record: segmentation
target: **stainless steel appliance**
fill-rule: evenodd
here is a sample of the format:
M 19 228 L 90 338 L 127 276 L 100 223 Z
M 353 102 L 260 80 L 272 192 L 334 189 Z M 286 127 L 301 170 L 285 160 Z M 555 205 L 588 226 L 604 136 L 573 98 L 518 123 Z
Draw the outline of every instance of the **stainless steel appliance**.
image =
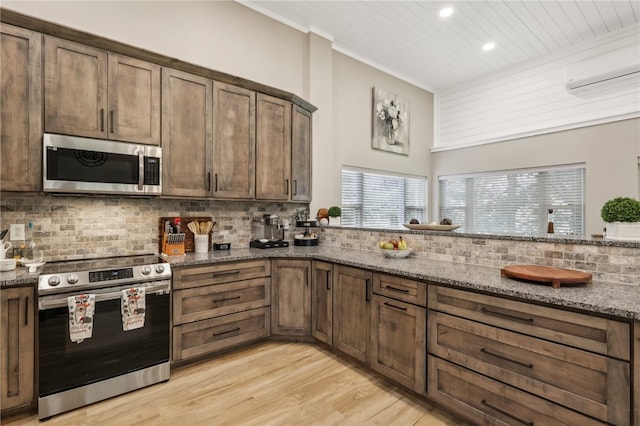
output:
M 289 242 L 285 240 L 284 231 L 285 226 L 281 221 L 278 216 L 274 214 L 266 213 L 260 218 L 254 218 L 252 225 L 252 240 L 250 243 L 250 247 L 261 248 L 267 248 L 288 247 Z
M 44 265 L 38 284 L 39 329 L 38 379 L 39 385 L 38 412 L 41 419 L 169 379 L 170 367 L 170 309 L 171 269 L 169 263 L 161 263 L 159 257 L 152 255 L 54 263 Z M 69 301 L 73 302 L 78 295 L 92 295 L 95 299 L 93 317 L 88 317 L 93 329 L 91 337 L 80 341 L 72 341 L 70 330 L 75 326 Z M 144 326 L 124 331 L 123 318 L 123 290 L 144 288 L 145 305 L 137 313 L 144 312 Z
M 141 145 L 115 141 L 93 139 L 53 134 L 44 134 L 43 143 L 43 192 L 145 195 L 160 195 L 162 190 L 162 149 L 157 146 Z

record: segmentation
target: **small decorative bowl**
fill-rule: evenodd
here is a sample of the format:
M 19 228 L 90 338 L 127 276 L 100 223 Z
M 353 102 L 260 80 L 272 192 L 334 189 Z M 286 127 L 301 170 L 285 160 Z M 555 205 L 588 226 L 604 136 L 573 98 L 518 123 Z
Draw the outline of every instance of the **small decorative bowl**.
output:
M 412 252 L 413 251 L 412 247 L 407 249 L 402 250 L 388 249 L 380 249 L 384 256 L 390 258 L 405 258 L 409 256 Z

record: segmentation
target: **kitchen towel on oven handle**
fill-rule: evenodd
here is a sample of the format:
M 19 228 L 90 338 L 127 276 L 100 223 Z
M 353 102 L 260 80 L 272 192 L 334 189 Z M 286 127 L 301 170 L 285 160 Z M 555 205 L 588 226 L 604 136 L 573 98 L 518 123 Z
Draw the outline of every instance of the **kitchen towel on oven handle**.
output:
M 95 310 L 95 294 L 82 294 L 68 297 L 67 299 L 69 311 L 69 336 L 72 342 L 80 343 L 85 339 L 92 337 L 93 321 L 93 317 Z
M 126 289 L 122 290 L 122 314 L 123 330 L 126 331 L 137 329 L 144 326 L 146 305 L 145 291 L 145 287 L 136 287 L 134 288 Z

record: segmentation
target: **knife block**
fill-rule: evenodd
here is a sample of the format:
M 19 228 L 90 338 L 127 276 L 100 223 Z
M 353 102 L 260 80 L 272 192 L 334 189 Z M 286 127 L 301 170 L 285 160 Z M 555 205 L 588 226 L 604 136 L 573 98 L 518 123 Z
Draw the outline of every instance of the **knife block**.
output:
M 184 234 L 167 234 L 163 234 L 162 247 L 162 253 L 169 256 L 175 256 L 184 255 L 185 253 Z M 182 242 L 169 242 L 169 235 L 182 235 Z

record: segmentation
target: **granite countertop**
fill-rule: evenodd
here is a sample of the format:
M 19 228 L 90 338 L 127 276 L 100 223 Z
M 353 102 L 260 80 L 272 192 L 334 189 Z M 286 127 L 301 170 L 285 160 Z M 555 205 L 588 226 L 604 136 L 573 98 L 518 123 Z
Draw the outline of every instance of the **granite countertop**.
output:
M 163 258 L 174 268 L 264 258 L 308 258 L 367 269 L 456 287 L 512 297 L 526 301 L 536 302 L 624 318 L 640 320 L 640 286 L 595 281 L 591 283 L 555 289 L 547 285 L 529 283 L 500 277 L 500 270 L 496 268 L 431 260 L 412 256 L 405 259 L 394 259 L 386 258 L 379 252 L 357 250 L 326 246 L 306 247 L 291 246 L 287 248 L 260 249 L 246 248 L 233 249 L 228 251 L 215 251 L 204 254 L 189 253 L 184 256 Z M 32 285 L 37 283 L 38 274 L 29 274 L 25 268 L 20 268 L 14 271 L 0 273 L 0 283 L 2 287 L 18 285 Z

